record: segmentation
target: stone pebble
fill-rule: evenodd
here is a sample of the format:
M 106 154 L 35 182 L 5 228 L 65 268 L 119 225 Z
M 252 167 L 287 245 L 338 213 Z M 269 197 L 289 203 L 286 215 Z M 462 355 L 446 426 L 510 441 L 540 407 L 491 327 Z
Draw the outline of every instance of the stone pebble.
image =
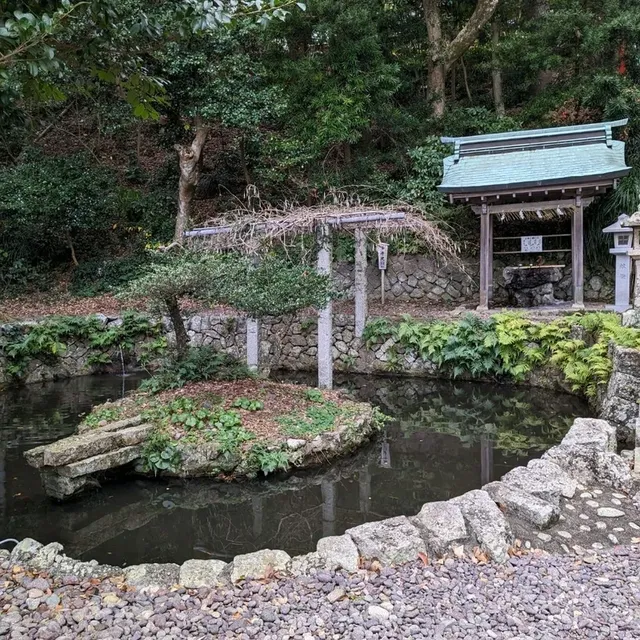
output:
M 236 587 L 160 590 L 152 594 L 129 589 L 123 592 L 115 582 L 106 580 L 95 585 L 85 582 L 65 585 L 62 580 L 52 581 L 48 590 L 60 598 L 60 608 L 41 604 L 33 611 L 27 603 L 30 586 L 23 584 L 25 574 L 10 567 L 8 562 L 0 566 L 0 637 L 46 640 L 102 639 L 195 638 L 282 640 L 362 640 L 456 638 L 471 640 L 490 638 L 495 640 L 528 639 L 605 638 L 624 640 L 640 636 L 640 619 L 636 616 L 640 569 L 640 548 L 631 545 L 600 553 L 601 544 L 594 543 L 590 552 L 580 549 L 584 562 L 575 562 L 575 556 L 532 554 L 511 558 L 506 565 L 478 564 L 462 559 L 450 564 L 414 562 L 376 572 L 359 571 L 355 573 L 329 572 L 293 579 L 240 582 Z M 107 606 L 104 600 L 111 601 L 119 600 L 121 604 Z

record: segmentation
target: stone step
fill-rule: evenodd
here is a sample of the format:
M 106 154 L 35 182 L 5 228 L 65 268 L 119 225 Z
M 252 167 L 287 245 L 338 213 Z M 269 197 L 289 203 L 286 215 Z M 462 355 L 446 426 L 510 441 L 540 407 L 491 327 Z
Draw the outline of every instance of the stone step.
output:
M 121 466 L 141 457 L 143 448 L 140 444 L 135 446 L 129 446 L 106 453 L 101 454 L 64 466 L 57 468 L 56 472 L 62 476 L 70 478 L 74 478 Z
M 86 425 L 81 425 L 78 429 L 78 434 L 116 431 L 130 427 L 137 426 L 143 423 L 143 418 L 140 414 L 129 418 L 127 418 L 98 427 L 93 427 Z
M 153 424 L 148 423 L 121 429 L 117 431 L 108 431 L 90 432 L 68 437 L 51 444 L 35 448 L 25 453 L 28 463 L 37 468 L 46 467 L 58 467 L 106 453 L 117 449 L 142 443 L 150 434 L 154 428 Z

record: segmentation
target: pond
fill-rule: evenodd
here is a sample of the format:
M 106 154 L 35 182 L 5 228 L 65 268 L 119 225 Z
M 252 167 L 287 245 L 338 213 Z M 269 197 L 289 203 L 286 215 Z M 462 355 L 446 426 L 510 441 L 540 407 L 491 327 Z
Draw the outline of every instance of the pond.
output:
M 394 419 L 378 439 L 356 454 L 325 469 L 254 482 L 221 484 L 209 481 L 154 480 L 128 476 L 105 484 L 102 489 L 65 504 L 52 503 L 42 492 L 38 472 L 24 462 L 22 454 L 27 449 L 71 434 L 83 414 L 94 404 L 116 398 L 139 383 L 139 377 L 99 376 L 29 386 L 0 394 L 0 537 L 33 537 L 44 543 L 59 541 L 69 556 L 125 566 L 145 562 L 179 562 L 195 557 L 229 560 L 235 555 L 265 548 L 282 548 L 294 556 L 313 550 L 319 537 L 338 534 L 362 522 L 417 512 L 425 502 L 446 499 L 483 485 L 542 452 L 561 439 L 575 416 L 590 416 L 588 405 L 576 397 L 539 390 L 482 384 L 349 375 L 337 378 L 337 383 L 352 390 L 356 397 L 373 402 Z

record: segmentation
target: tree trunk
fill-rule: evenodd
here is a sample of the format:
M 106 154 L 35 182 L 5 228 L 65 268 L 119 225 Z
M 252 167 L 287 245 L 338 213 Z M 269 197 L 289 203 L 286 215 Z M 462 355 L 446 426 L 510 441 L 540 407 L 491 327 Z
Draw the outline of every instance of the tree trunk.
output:
M 544 91 L 553 81 L 553 72 L 547 69 L 542 69 L 538 71 L 538 75 L 533 94 L 538 95 Z M 534 0 L 534 16 L 538 25 L 540 19 L 544 18 L 550 9 L 549 0 Z
M 477 38 L 481 30 L 491 20 L 500 0 L 478 0 L 473 14 L 451 42 L 446 43 L 442 33 L 440 0 L 423 0 L 423 12 L 428 34 L 430 49 L 429 72 L 429 94 L 433 101 L 434 114 L 438 117 L 443 114 L 446 106 L 445 97 L 445 86 L 446 74 L 449 69 L 471 46 Z
M 445 68 L 443 64 L 434 64 L 430 70 L 429 75 L 429 84 L 430 94 L 433 98 L 433 112 L 436 117 L 440 117 L 444 115 L 446 104 L 446 96 L 445 92 L 446 88 L 446 81 Z
M 202 126 L 200 119 L 196 119 L 196 134 L 191 146 L 175 145 L 175 149 L 178 153 L 180 172 L 178 206 L 178 212 L 176 220 L 173 242 L 181 245 L 183 236 L 189 222 L 193 205 L 193 200 L 199 177 L 199 171 L 201 154 L 209 132 L 209 128 Z
M 444 113 L 446 103 L 445 88 L 445 71 L 443 59 L 444 50 L 444 43 L 442 34 L 440 0 L 423 0 L 423 10 L 429 42 L 430 55 L 428 69 L 428 96 L 432 103 L 435 117 L 441 117 Z
M 498 54 L 498 50 L 500 35 L 498 21 L 494 20 L 492 24 L 492 79 L 494 103 L 497 116 L 501 117 L 505 115 L 505 108 L 503 95 L 502 72 Z
M 188 352 L 189 344 L 189 338 L 182 318 L 178 301 L 175 296 L 164 301 L 173 327 L 176 339 L 176 345 L 177 359 L 182 360 L 185 358 Z

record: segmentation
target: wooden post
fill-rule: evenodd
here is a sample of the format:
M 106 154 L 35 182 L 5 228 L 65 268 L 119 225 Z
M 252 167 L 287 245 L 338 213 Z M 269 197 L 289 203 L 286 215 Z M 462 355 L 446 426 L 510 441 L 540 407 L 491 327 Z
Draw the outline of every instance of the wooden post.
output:
M 367 241 L 365 233 L 363 229 L 358 228 L 355 232 L 355 262 L 354 285 L 355 309 L 355 336 L 359 338 L 362 337 L 366 322 L 368 309 L 367 294 Z
M 494 217 L 492 214 L 488 214 L 488 232 L 489 236 L 488 245 L 488 258 L 487 277 L 488 303 L 493 299 L 493 255 L 494 233 Z
M 584 235 L 583 212 L 583 205 L 580 195 L 576 199 L 576 205 L 572 221 L 572 268 L 573 290 L 573 307 L 578 308 L 584 308 Z
M 480 254 L 480 302 L 478 307 L 479 311 L 488 309 L 489 295 L 489 265 L 490 257 L 489 253 L 490 231 L 490 214 L 488 213 L 486 205 L 482 205 L 481 221 Z
M 330 300 L 325 307 L 319 311 L 318 320 L 318 388 L 331 389 L 333 381 L 333 369 L 332 310 L 332 303 Z M 320 224 L 317 229 L 318 252 L 317 263 L 317 269 L 319 273 L 331 276 L 332 256 L 331 230 L 328 224 Z

